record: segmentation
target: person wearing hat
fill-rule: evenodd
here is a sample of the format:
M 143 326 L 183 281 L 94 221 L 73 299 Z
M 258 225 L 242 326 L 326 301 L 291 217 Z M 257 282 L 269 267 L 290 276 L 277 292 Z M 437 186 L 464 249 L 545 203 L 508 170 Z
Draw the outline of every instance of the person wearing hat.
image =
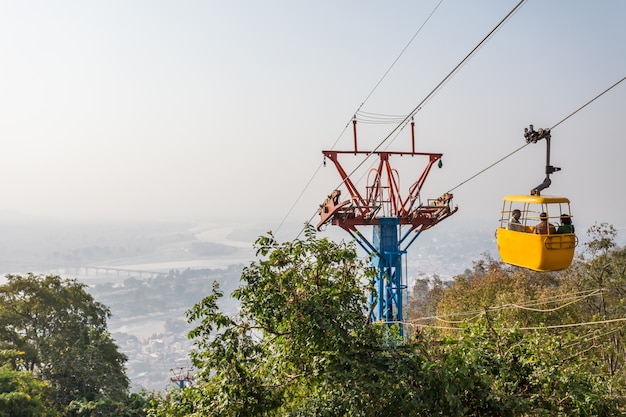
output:
M 557 233 L 574 233 L 574 226 L 571 221 L 571 217 L 570 216 L 566 214 L 562 214 L 560 217 L 561 224 L 559 226 L 557 230 Z
M 554 225 L 550 224 L 548 221 L 548 217 L 547 213 L 544 212 L 540 214 L 540 218 L 541 222 L 535 226 L 534 231 L 532 231 L 536 234 L 552 234 L 556 233 L 556 229 Z

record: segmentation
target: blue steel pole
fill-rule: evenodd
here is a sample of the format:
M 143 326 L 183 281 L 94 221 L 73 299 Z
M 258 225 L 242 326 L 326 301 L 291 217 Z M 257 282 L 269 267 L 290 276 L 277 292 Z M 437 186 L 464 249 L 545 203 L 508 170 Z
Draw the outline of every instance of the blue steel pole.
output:
M 402 280 L 402 257 L 404 252 L 399 249 L 398 228 L 400 223 L 399 218 L 380 218 L 378 224 L 374 228 L 373 242 L 377 252 L 372 258 L 372 263 L 379 273 L 375 278 L 374 287 L 378 293 L 370 296 L 371 304 L 377 303 L 376 308 L 372 309 L 372 321 L 384 321 L 389 325 L 398 323 L 401 338 L 404 336 L 403 313 L 403 303 L 406 287 Z

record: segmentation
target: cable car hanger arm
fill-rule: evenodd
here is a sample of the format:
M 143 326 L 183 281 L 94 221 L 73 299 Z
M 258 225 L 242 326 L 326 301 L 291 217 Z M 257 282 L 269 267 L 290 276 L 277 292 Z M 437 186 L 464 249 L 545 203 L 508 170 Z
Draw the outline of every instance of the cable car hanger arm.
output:
M 555 167 L 550 164 L 550 150 L 551 132 L 549 128 L 544 129 L 540 128 L 536 132 L 532 124 L 529 128 L 525 128 L 524 135 L 527 143 L 535 143 L 542 139 L 546 139 L 546 163 L 545 172 L 546 176 L 543 182 L 531 190 L 530 194 L 539 196 L 542 190 L 549 187 L 551 184 L 550 174 L 561 170 L 561 167 Z

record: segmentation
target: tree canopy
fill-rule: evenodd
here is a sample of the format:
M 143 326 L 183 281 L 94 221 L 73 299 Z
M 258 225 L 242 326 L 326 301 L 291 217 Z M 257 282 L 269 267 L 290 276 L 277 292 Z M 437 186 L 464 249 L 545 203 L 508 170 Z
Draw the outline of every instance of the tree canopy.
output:
M 55 410 L 65 410 L 70 403 L 78 401 L 84 403 L 102 401 L 123 401 L 127 399 L 129 382 L 124 369 L 126 358 L 117 348 L 107 329 L 107 319 L 110 315 L 109 309 L 86 292 L 84 284 L 54 275 L 45 276 L 30 274 L 25 276 L 7 275 L 7 282 L 0 286 L 0 348 L 20 352 L 6 362 L 12 366 L 3 372 L 16 372 L 24 378 L 22 370 L 40 377 L 49 388 L 46 394 Z
M 49 387 L 47 383 L 38 379 L 29 371 L 15 369 L 15 362 L 20 362 L 21 353 L 13 350 L 2 350 L 0 353 L 0 417 L 36 417 L 49 416 L 55 414 L 47 410 L 46 398 L 48 398 Z

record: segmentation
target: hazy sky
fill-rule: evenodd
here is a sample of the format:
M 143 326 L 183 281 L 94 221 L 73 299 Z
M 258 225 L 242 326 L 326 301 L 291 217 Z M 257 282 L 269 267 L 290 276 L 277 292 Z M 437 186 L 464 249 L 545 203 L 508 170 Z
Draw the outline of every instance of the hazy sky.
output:
M 276 227 L 296 204 L 287 221 L 302 224 L 313 216 L 319 204 L 340 182 L 332 163 L 318 171 L 325 148 L 352 150 L 352 135 L 342 132 L 361 103 L 364 111 L 406 116 L 516 4 L 518 0 L 444 0 L 377 89 L 373 89 L 440 0 L 418 1 L 159 1 L 1 1 L 0 8 L 0 209 L 56 218 L 83 219 L 208 220 L 230 222 L 266 222 L 268 230 Z M 439 196 L 525 143 L 522 130 L 527 126 L 551 127 L 626 74 L 626 5 L 624 1 L 529 0 L 415 116 L 419 151 L 444 152 L 443 169 L 434 169 L 424 190 L 424 198 Z M 576 223 L 584 227 L 603 220 L 625 229 L 626 81 L 553 130 L 552 164 L 561 167 L 547 193 L 570 197 Z M 545 144 L 540 142 L 523 150 L 453 191 L 460 211 L 448 222 L 497 221 L 503 194 L 526 194 L 544 178 Z M 359 125 L 360 149 L 373 149 L 396 125 Z M 414 158 L 415 169 L 402 177 L 407 186 L 417 178 L 423 162 Z M 409 131 L 401 132 L 392 147 L 409 150 Z

